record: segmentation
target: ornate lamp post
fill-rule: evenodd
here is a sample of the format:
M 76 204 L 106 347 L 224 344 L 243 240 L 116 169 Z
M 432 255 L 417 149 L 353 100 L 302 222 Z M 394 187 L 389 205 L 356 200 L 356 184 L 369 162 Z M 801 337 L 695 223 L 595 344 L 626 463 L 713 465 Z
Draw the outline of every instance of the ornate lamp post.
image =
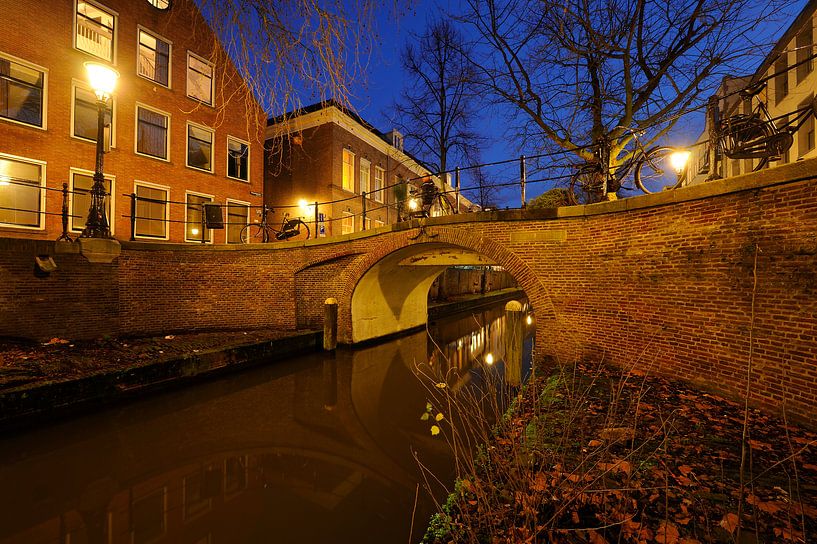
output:
M 103 168 L 105 111 L 107 102 L 110 98 L 119 76 L 118 72 L 102 64 L 86 62 L 85 66 L 90 84 L 97 97 L 98 123 L 95 170 L 93 178 L 94 182 L 91 191 L 91 202 L 85 226 L 79 238 L 111 238 L 110 229 L 105 210 L 105 190 Z

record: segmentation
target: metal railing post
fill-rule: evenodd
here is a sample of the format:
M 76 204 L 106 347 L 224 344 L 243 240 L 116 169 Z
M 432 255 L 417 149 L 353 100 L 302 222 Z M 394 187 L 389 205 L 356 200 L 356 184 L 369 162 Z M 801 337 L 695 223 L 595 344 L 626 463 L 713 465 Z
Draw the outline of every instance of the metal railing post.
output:
M 319 205 L 318 201 L 314 201 L 314 238 L 319 238 Z
M 131 219 L 130 240 L 133 241 L 135 240 L 135 220 L 136 222 L 137 197 L 135 193 L 130 194 L 131 200 Z
M 62 234 L 57 239 L 57 241 L 67 241 L 71 243 L 72 239 L 68 233 L 69 210 L 68 201 L 68 197 L 69 193 L 68 188 L 68 183 L 63 183 L 63 187 L 62 192 L 63 196 L 62 209 Z
M 460 214 L 460 168 L 458 165 L 455 169 L 455 213 Z
M 361 193 L 362 205 L 362 222 L 361 231 L 366 230 L 366 217 L 367 213 L 366 200 L 366 191 L 362 191 Z
M 520 158 L 520 179 L 521 201 L 521 208 L 526 208 L 526 158 L 524 154 Z
M 205 213 L 204 204 L 201 204 L 201 242 L 202 244 L 206 243 L 205 236 Z

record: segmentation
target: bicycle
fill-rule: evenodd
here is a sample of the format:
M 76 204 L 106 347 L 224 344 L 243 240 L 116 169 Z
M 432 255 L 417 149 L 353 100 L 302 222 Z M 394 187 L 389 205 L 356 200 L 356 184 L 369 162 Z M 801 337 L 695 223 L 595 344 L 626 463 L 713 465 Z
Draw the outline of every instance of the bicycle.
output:
M 264 204 L 258 212 L 261 216 L 260 221 L 256 223 L 249 224 L 242 228 L 240 235 L 241 243 L 266 243 L 273 239 L 280 241 L 289 240 L 296 237 L 300 240 L 305 240 L 310 238 L 310 230 L 308 225 L 300 218 L 289 219 L 289 214 L 284 214 L 280 230 L 277 230 L 268 223 L 268 215 L 273 212 L 272 208 Z
M 407 202 L 409 219 L 418 218 L 426 218 L 431 216 L 431 210 L 436 203 L 443 216 L 456 213 L 456 209 L 429 177 L 423 181 L 418 189 L 411 188 Z
M 637 136 L 633 136 L 636 142 L 637 150 L 634 155 L 608 174 L 603 166 L 604 161 L 600 157 L 601 145 L 597 148 L 596 159 L 579 166 L 577 171 L 571 175 L 567 193 L 568 202 L 573 205 L 590 204 L 607 200 L 610 193 L 616 193 L 620 190 L 634 190 L 630 183 L 646 194 L 677 188 L 682 183 L 681 170 L 672 164 L 674 160 L 673 155 L 689 153 L 684 150 L 668 146 L 657 146 L 645 151 L 638 140 Z
M 719 152 L 730 159 L 758 159 L 758 163 L 752 171 L 759 171 L 771 162 L 780 160 L 793 144 L 793 136 L 816 111 L 814 102 L 795 110 L 790 114 L 777 119 L 771 117 L 764 101 L 759 99 L 757 106 L 751 109 L 751 113 L 739 113 L 722 117 L 718 104 L 719 99 L 715 96 L 709 106 L 710 126 L 710 146 L 714 145 L 716 158 Z M 737 92 L 741 99 L 748 104 L 766 88 L 766 81 L 759 84 L 749 86 Z M 782 119 L 786 121 L 776 123 Z

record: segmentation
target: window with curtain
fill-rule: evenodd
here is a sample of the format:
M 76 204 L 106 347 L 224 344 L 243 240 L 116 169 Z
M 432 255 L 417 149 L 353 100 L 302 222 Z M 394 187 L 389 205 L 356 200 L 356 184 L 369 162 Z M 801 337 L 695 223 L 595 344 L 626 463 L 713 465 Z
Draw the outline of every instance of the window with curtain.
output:
M 135 184 L 135 192 L 137 197 L 136 206 L 135 233 L 137 237 L 164 239 L 168 238 L 168 227 L 167 218 L 169 193 L 169 189 L 139 184 Z
M 137 133 L 136 152 L 142 154 L 166 160 L 168 159 L 168 138 L 169 116 L 163 114 L 140 106 L 137 109 Z
M 41 227 L 41 215 L 43 175 L 43 165 L 16 159 L 0 157 L 0 224 L 7 226 L 35 228 Z

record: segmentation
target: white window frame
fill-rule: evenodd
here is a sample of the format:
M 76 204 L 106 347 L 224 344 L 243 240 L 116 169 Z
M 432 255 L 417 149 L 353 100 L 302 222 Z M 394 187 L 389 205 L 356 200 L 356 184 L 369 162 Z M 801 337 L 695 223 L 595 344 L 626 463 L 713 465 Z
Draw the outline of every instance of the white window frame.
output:
M 186 96 L 192 100 L 208 106 L 214 107 L 215 103 L 215 64 L 201 56 L 188 50 L 187 53 L 187 58 L 185 76 L 185 80 Z M 210 79 L 210 95 L 211 101 L 209 102 L 204 101 L 190 94 L 189 78 L 188 74 L 191 69 L 190 64 L 190 58 L 193 57 L 201 62 L 210 65 L 212 72 Z
M 169 240 L 170 236 L 170 202 L 171 188 L 168 186 L 138 180 L 134 180 L 133 194 L 137 194 L 137 187 L 141 186 L 143 187 L 165 191 L 167 203 L 165 205 L 165 215 L 164 219 L 165 233 L 164 237 L 149 236 L 137 234 L 136 229 L 134 224 L 134 239 L 157 240 Z
M 169 113 L 147 105 L 140 102 L 136 102 L 134 113 L 135 111 L 134 124 L 134 153 L 139 156 L 148 158 L 164 162 L 170 162 L 171 136 L 171 127 L 172 119 Z M 166 154 L 166 158 L 162 158 L 144 153 L 138 152 L 138 137 L 139 119 L 138 114 L 139 108 L 142 108 L 164 116 L 167 118 L 167 123 Z
M 70 137 L 81 141 L 96 144 L 96 140 L 92 140 L 79 136 L 75 135 L 75 122 L 76 91 L 78 87 L 93 93 L 93 89 L 86 83 L 80 80 L 72 79 L 71 90 L 71 106 L 70 129 Z M 112 96 L 110 99 L 111 111 L 110 146 L 112 149 L 116 148 L 116 99 Z
M 341 164 L 342 168 L 341 175 L 341 188 L 346 191 L 350 192 L 355 193 L 355 185 L 356 187 L 355 178 L 355 153 L 347 148 L 343 148 L 342 153 L 342 157 Z M 351 188 L 347 188 L 344 182 L 345 178 L 345 167 L 346 163 L 343 157 L 348 153 L 351 157 L 351 166 L 350 170 L 351 182 Z
M 341 217 L 341 235 L 351 234 L 355 232 L 355 228 L 354 213 L 347 211 L 343 211 Z M 348 222 L 351 224 L 351 231 L 345 232 L 347 229 L 347 225 L 346 223 L 347 219 L 352 219 Z
M 4 223 L 0 222 L 0 227 L 33 231 L 37 230 L 42 231 L 45 227 L 44 216 L 45 218 L 46 195 L 47 191 L 45 190 L 46 184 L 46 170 L 47 162 L 4 153 L 0 153 L 0 158 L 33 164 L 37 165 L 41 167 L 41 177 L 39 186 L 40 198 L 40 209 L 38 214 L 38 226 L 17 225 L 12 223 Z
M 43 131 L 47 130 L 47 116 L 48 94 L 48 78 L 49 74 L 48 69 L 12 55 L 0 51 L 0 58 L 2 58 L 40 72 L 43 76 L 42 111 L 42 125 L 35 125 L 4 117 L 0 117 L 0 121 L 6 122 L 26 127 L 38 129 Z
M 137 25 L 136 46 L 136 72 L 137 76 L 152 83 L 168 89 L 172 89 L 173 57 L 172 53 L 173 49 L 173 43 L 161 35 L 141 25 Z M 139 73 L 139 52 L 141 44 L 139 33 L 140 31 L 148 34 L 161 41 L 167 43 L 168 47 L 168 80 L 167 85 L 145 76 Z
M 225 173 L 225 177 L 246 183 L 250 183 L 251 175 L 250 177 L 251 169 L 251 146 L 247 141 L 228 135 L 227 138 L 226 156 Z M 245 180 L 237 177 L 231 176 L 229 174 L 230 153 L 229 146 L 231 140 L 243 144 L 247 146 L 247 179 Z
M 372 174 L 371 161 L 361 157 L 359 161 L 358 175 L 359 177 L 360 193 L 366 192 L 368 198 L 371 198 L 370 194 L 371 192 Z M 364 189 L 364 171 L 366 174 L 365 179 L 366 181 Z
M 372 199 L 378 202 L 385 202 L 383 197 L 385 190 L 385 170 L 381 167 L 376 165 L 374 168 L 374 190 L 377 191 L 373 194 Z M 377 187 L 376 181 L 378 172 L 381 174 L 380 179 L 380 187 Z
M 226 201 L 225 211 L 227 223 L 229 223 L 230 218 L 229 215 L 229 210 L 230 204 L 235 204 L 243 206 L 247 206 L 247 225 L 250 224 L 251 219 L 250 219 L 252 204 L 248 202 L 227 198 Z M 226 224 L 225 227 L 225 243 L 229 244 L 229 224 Z
M 119 30 L 119 14 L 109 7 L 94 0 L 83 0 L 86 2 L 93 5 L 99 10 L 107 12 L 113 19 L 113 33 L 111 41 L 111 57 L 110 59 L 96 55 L 78 47 L 77 39 L 78 21 L 78 0 L 74 0 L 73 5 L 73 20 L 72 37 L 74 49 L 82 53 L 90 56 L 110 63 L 115 66 L 117 54 L 117 42 Z
M 110 181 L 111 186 L 110 194 L 106 197 L 110 202 L 110 211 L 106 213 L 111 235 L 115 234 L 115 221 L 111 218 L 115 218 L 115 206 L 116 200 L 114 196 L 116 193 L 116 176 L 106 173 L 102 173 L 105 179 Z M 69 200 L 68 204 L 69 214 L 71 214 L 74 207 L 74 179 L 76 173 L 85 176 L 93 177 L 94 171 L 73 167 L 69 167 Z M 85 228 L 74 228 L 74 217 L 69 217 L 69 232 L 76 233 L 82 232 Z M 85 210 L 86 220 L 88 210 Z
M 202 244 L 201 237 L 190 239 L 188 237 L 188 231 L 187 226 L 189 222 L 188 217 L 188 196 L 191 195 L 209 199 L 210 203 L 215 203 L 215 195 L 186 190 L 184 204 L 185 208 L 184 231 L 184 241 Z M 209 240 L 205 240 L 205 244 L 214 244 L 213 233 L 213 229 L 207 229 L 209 231 Z
M 186 167 L 199 172 L 214 173 L 215 171 L 215 129 L 206 126 L 195 122 L 187 121 L 185 129 L 185 163 Z M 210 145 L 210 158 L 209 162 L 210 166 L 209 170 L 190 165 L 189 162 L 189 153 L 190 133 L 189 131 L 191 126 L 210 133 L 212 137 Z
M 375 219 L 374 222 L 374 227 L 375 229 L 378 228 L 385 226 L 385 223 L 379 219 Z

